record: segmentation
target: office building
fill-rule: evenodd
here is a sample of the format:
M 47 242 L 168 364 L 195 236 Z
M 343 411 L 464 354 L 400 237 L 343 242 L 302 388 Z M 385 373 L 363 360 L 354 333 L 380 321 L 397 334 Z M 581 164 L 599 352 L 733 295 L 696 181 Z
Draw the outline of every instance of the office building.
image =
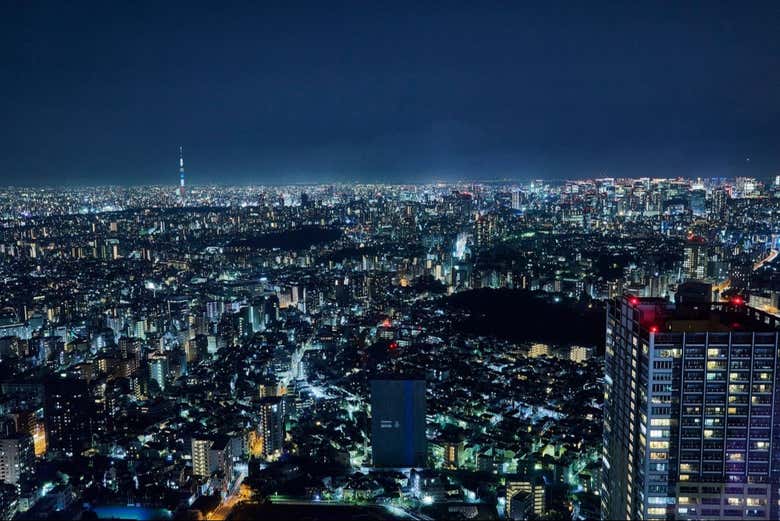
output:
M 374 466 L 392 468 L 425 467 L 427 457 L 426 420 L 426 385 L 424 380 L 383 379 L 370 381 L 372 415 L 371 424 L 371 441 Z
M 705 215 L 706 209 L 706 194 L 705 190 L 701 189 L 695 189 L 690 192 L 689 196 L 690 200 L 690 208 L 693 215 L 698 217 Z

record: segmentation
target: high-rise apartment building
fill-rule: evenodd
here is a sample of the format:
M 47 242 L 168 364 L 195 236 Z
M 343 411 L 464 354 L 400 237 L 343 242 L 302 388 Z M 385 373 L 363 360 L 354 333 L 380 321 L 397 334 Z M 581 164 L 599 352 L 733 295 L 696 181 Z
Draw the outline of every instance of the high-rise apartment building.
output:
M 534 478 L 514 479 L 508 479 L 506 486 L 505 518 L 511 520 L 518 520 L 527 519 L 530 517 L 540 517 L 544 515 L 546 510 L 545 505 L 545 491 L 544 480 L 539 476 Z
M 21 486 L 33 480 L 34 466 L 34 450 L 32 436 L 23 432 L 18 432 L 13 419 L 5 418 L 0 423 L 0 482 Z
M 193 437 L 191 441 L 191 452 L 193 475 L 201 477 L 208 477 L 211 473 L 211 469 L 209 459 L 209 450 L 213 443 L 212 439 Z
M 698 301 L 688 292 L 684 303 L 672 304 L 663 299 L 624 296 L 609 303 L 606 326 L 605 385 L 602 505 L 602 519 L 778 519 L 778 478 L 780 474 L 780 430 L 774 405 L 777 401 L 778 333 L 780 319 L 747 306 L 739 296 L 729 302 L 709 303 L 705 290 Z
M 149 356 L 148 360 L 150 380 L 157 382 L 160 390 L 165 390 L 167 384 L 168 368 L 168 359 L 166 355 L 162 353 L 156 352 Z
M 46 431 L 46 442 L 49 450 L 71 455 L 77 455 L 87 447 L 91 439 L 92 429 L 92 423 L 91 419 L 94 408 L 94 401 L 90 395 L 87 383 L 82 379 L 54 377 L 45 383 L 44 402 L 44 419 Z
M 284 404 L 282 398 L 278 396 L 268 396 L 260 399 L 260 429 L 263 440 L 263 454 L 266 458 L 278 456 L 281 452 L 283 447 L 284 433 Z
M 707 247 L 703 240 L 699 238 L 692 238 L 686 242 L 683 251 L 683 274 L 688 279 L 705 279 L 707 272 Z
M 521 207 L 522 201 L 522 193 L 518 190 L 513 190 L 511 197 L 511 206 L 513 210 L 520 210 L 522 206 Z
M 228 438 L 223 436 L 212 437 L 192 436 L 191 444 L 192 472 L 194 476 L 203 477 L 208 477 L 215 472 L 221 472 L 224 478 L 229 482 L 232 478 L 233 460 L 230 448 L 230 443 Z
M 208 337 L 203 334 L 199 334 L 187 340 L 185 344 L 185 351 L 188 363 L 195 363 L 204 360 L 208 357 Z
M 549 345 L 541 343 L 533 343 L 530 347 L 528 351 L 528 358 L 537 358 L 543 356 L 550 356 L 550 350 Z

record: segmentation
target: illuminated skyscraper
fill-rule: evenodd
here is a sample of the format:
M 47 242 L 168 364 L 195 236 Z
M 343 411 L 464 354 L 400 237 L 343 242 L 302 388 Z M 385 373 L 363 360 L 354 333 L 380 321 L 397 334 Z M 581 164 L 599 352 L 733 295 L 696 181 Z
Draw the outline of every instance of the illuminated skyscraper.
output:
M 609 303 L 606 334 L 602 506 L 602 519 L 777 519 L 779 465 L 777 403 L 778 331 L 780 319 L 746 306 L 740 297 L 729 302 L 709 303 L 705 293 L 698 299 L 690 298 L 676 305 L 657 298 L 620 297 Z

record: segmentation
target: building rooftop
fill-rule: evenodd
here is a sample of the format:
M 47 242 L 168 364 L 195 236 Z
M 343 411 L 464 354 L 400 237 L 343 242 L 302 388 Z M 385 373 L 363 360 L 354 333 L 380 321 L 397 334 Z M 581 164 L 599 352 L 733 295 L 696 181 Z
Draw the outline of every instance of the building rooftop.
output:
M 644 334 L 653 333 L 714 332 L 774 332 L 780 329 L 780 317 L 768 313 L 752 307 L 739 296 L 723 302 L 705 302 L 675 303 L 659 298 L 641 298 L 628 295 L 619 299 L 624 304 L 639 311 L 639 322 Z

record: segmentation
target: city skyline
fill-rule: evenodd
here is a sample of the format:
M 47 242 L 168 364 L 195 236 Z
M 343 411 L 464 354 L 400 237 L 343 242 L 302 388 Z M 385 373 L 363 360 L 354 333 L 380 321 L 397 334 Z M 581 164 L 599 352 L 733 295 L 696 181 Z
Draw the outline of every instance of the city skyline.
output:
M 780 146 L 780 2 L 645 3 L 641 2 L 355 2 L 107 2 L 83 0 L 67 3 L 16 1 L 0 7 L 0 229 L 0 520 L 248 520 L 723 521 L 780 519 Z
M 477 518 L 585 520 L 641 517 L 645 519 L 776 518 L 778 480 L 775 421 L 768 423 L 780 386 L 774 385 L 780 317 L 780 179 L 595 179 L 560 182 L 237 186 L 180 186 L 31 189 L 0 189 L 0 519 L 107 518 L 191 519 L 408 518 L 450 519 L 464 513 Z
M 238 183 L 227 181 L 215 181 L 196 183 L 190 182 L 188 169 L 186 188 L 228 187 L 257 189 L 291 187 L 354 186 L 400 187 L 407 186 L 423 187 L 440 186 L 462 187 L 467 186 L 504 186 L 508 189 L 521 187 L 540 182 L 554 186 L 570 183 L 584 183 L 596 180 L 637 181 L 677 180 L 705 184 L 716 184 L 733 183 L 738 179 L 748 179 L 768 185 L 775 183 L 780 173 L 767 173 L 763 175 L 703 176 L 666 176 L 662 175 L 652 176 L 632 176 L 628 175 L 612 176 L 607 174 L 584 177 L 565 177 L 555 178 L 535 177 L 473 178 L 466 177 L 449 179 L 445 178 L 436 178 L 412 181 L 354 180 L 308 181 L 288 182 L 283 180 L 259 182 L 250 182 Z M 182 194 L 182 167 L 179 168 L 167 178 L 158 183 L 148 183 L 130 184 L 101 182 L 73 185 L 62 183 L 31 184 L 15 183 L 0 185 L 0 189 L 62 190 L 64 191 L 110 189 L 134 189 L 148 187 L 163 189 L 170 188 L 173 193 Z

